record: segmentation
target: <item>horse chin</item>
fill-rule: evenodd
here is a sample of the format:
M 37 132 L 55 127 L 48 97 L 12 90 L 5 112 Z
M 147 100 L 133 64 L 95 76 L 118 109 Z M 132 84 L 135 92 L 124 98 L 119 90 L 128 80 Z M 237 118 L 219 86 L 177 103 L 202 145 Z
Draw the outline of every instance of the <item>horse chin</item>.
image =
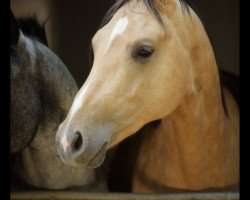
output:
M 102 145 L 102 146 L 91 160 L 87 163 L 86 167 L 95 168 L 99 167 L 104 161 L 106 153 L 107 145 L 108 143 L 107 142 Z

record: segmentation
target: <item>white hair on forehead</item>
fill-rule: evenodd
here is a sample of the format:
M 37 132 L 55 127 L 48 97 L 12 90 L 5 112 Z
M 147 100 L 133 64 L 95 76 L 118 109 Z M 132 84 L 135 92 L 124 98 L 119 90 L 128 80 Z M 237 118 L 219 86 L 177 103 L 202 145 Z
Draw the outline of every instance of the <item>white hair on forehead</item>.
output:
M 106 46 L 105 51 L 105 53 L 112 42 L 117 36 L 121 34 L 125 31 L 128 24 L 128 19 L 127 17 L 123 17 L 119 19 L 116 23 L 113 29 L 108 42 Z

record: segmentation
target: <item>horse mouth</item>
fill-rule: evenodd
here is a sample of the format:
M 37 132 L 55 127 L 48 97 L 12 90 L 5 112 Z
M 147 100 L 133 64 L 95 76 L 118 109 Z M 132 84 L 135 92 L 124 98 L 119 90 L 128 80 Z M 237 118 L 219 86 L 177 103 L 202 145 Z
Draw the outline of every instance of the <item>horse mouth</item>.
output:
M 105 158 L 106 150 L 106 149 L 108 142 L 105 142 L 102 146 L 94 156 L 88 163 L 86 166 L 88 167 L 95 168 L 99 167 L 103 162 Z
M 105 142 L 99 149 L 96 153 L 88 152 L 90 153 L 84 152 L 86 151 L 76 153 L 75 155 L 72 155 L 72 153 L 68 148 L 66 152 L 64 151 L 63 150 L 61 146 L 57 147 L 59 148 L 57 149 L 60 157 L 65 164 L 76 167 L 83 167 L 96 168 L 100 166 L 103 162 L 105 158 L 108 142 Z M 93 157 L 90 155 L 94 155 Z

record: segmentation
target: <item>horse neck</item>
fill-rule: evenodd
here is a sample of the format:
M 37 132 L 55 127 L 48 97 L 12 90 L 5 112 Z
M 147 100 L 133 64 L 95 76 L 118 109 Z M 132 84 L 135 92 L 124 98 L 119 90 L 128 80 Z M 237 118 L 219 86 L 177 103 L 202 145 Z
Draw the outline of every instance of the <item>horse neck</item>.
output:
M 41 79 L 41 89 L 44 95 L 45 100 L 48 96 L 48 103 L 52 103 L 55 107 L 55 102 L 52 102 L 51 101 L 51 97 L 54 99 L 52 100 L 57 102 L 56 103 L 61 108 L 63 112 L 67 113 L 69 110 L 71 105 L 78 90 L 78 88 L 74 79 L 70 73 L 67 68 L 57 56 L 49 49 L 43 45 L 41 43 L 41 47 L 44 51 L 44 53 L 47 53 L 50 60 L 46 61 L 47 62 L 49 67 L 45 67 L 41 70 L 39 71 Z M 50 94 L 51 96 L 47 95 Z
M 182 174 L 182 179 L 185 183 L 182 187 L 188 187 L 194 189 L 202 189 L 212 187 L 224 187 L 235 183 L 235 171 L 236 167 L 231 163 L 235 157 L 229 155 L 236 149 L 230 150 L 234 137 L 230 137 L 230 131 L 227 130 L 227 118 L 224 111 L 221 99 L 221 90 L 217 66 L 212 48 L 208 38 L 200 21 L 192 23 L 200 23 L 194 25 L 196 33 L 191 50 L 190 56 L 192 61 L 192 90 L 187 93 L 180 104 L 174 112 L 162 120 L 161 131 L 165 136 L 166 140 L 164 140 L 166 150 L 170 156 L 178 159 L 171 159 L 167 161 L 171 167 L 171 161 L 176 162 L 181 166 L 176 172 Z
M 222 127 L 226 117 L 222 102 L 221 93 L 221 88 L 217 65 L 212 47 L 205 31 L 202 25 L 199 20 L 193 22 L 192 30 L 190 35 L 196 35 L 191 39 L 190 52 L 190 57 L 191 62 L 189 78 L 190 86 L 187 92 L 177 108 L 173 113 L 166 118 L 167 119 L 172 118 L 172 120 L 176 118 L 183 117 L 179 119 L 187 119 L 186 124 L 200 122 L 203 120 L 206 125 L 213 125 L 213 130 L 219 130 L 215 126 L 218 124 L 218 127 Z M 211 127 L 207 126 L 202 126 L 203 132 L 209 131 Z M 214 134 L 218 135 L 218 131 Z M 219 121 L 221 123 L 214 123 Z M 196 126 L 198 124 L 193 124 Z
M 17 163 L 18 168 L 17 172 L 24 181 L 33 186 L 51 189 L 59 189 L 74 186 L 79 186 L 86 185 L 94 179 L 94 170 L 90 169 L 75 169 L 64 164 L 60 158 L 57 152 L 55 140 L 55 135 L 59 125 L 66 116 L 69 110 L 78 89 L 76 83 L 64 64 L 47 47 L 37 42 L 35 48 L 33 44 L 37 41 L 32 42 L 28 37 L 20 44 L 20 50 L 23 50 L 25 62 L 29 62 L 29 72 L 34 81 L 38 83 L 40 99 L 42 107 L 42 112 L 40 115 L 40 123 L 35 137 L 31 144 L 21 152 L 21 158 Z
M 67 113 L 69 109 L 78 90 L 78 88 L 75 81 L 70 73 L 67 68 L 58 57 L 57 55 L 52 52 L 49 48 L 35 39 L 32 39 L 26 36 L 21 33 L 20 40 L 18 47 L 18 51 L 23 53 L 21 54 L 24 65 L 29 66 L 25 69 L 28 71 L 34 82 L 37 82 L 41 99 L 41 101 L 45 101 L 43 105 L 53 104 L 53 106 L 57 106 L 61 108 L 63 112 Z M 51 109 L 51 105 L 50 107 L 47 109 Z M 48 108 L 43 108 L 44 110 Z

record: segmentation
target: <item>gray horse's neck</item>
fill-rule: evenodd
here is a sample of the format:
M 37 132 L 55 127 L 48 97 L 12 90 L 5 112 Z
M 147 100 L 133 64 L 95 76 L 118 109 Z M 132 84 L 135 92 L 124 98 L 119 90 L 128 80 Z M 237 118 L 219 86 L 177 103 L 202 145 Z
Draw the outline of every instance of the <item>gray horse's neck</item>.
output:
M 83 168 L 75 168 L 68 166 L 62 162 L 57 152 L 55 140 L 55 135 L 60 124 L 66 116 L 77 92 L 78 88 L 73 78 L 66 67 L 56 55 L 45 46 L 40 43 L 36 42 L 35 46 L 32 46 L 33 43 L 29 38 L 25 37 L 22 48 L 27 51 L 29 59 L 34 66 L 30 70 L 34 72 L 33 74 L 39 82 L 39 89 L 42 108 L 42 114 L 36 137 L 29 146 L 22 151 L 21 158 L 17 164 L 18 168 L 17 172 L 22 179 L 29 184 L 36 187 L 50 189 L 62 189 L 79 186 L 88 188 L 95 180 L 95 170 Z M 104 186 L 100 183 L 99 190 L 103 190 Z M 46 61 L 44 58 L 42 55 L 46 55 Z M 32 60 L 33 56 L 37 59 Z M 98 190 L 98 184 L 95 189 Z

